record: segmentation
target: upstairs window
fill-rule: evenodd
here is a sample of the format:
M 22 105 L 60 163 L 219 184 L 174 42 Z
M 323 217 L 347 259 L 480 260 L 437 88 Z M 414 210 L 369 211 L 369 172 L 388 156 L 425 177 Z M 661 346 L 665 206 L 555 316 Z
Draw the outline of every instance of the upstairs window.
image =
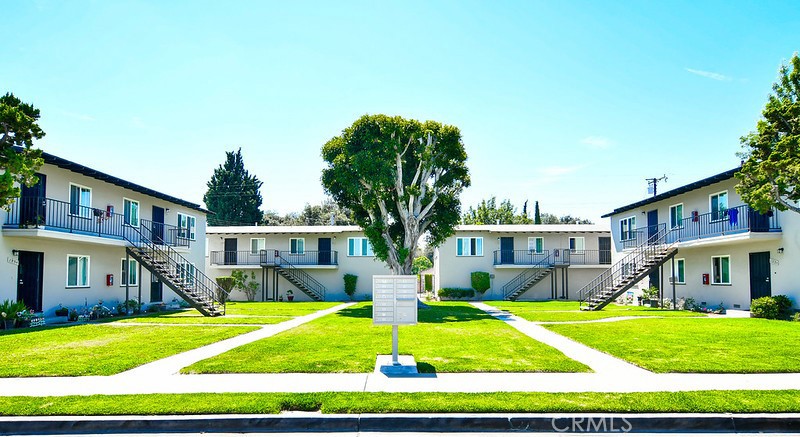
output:
M 572 253 L 582 253 L 585 249 L 585 237 L 569 237 L 569 243 L 570 249 Z
M 528 237 L 528 251 L 531 253 L 535 253 L 539 254 L 543 253 L 543 237 Z
M 93 216 L 93 211 L 91 207 L 91 199 L 92 197 L 91 188 L 70 183 L 70 215 L 88 218 Z
M 191 240 L 195 240 L 196 236 L 196 218 L 192 216 L 181 213 L 177 213 L 178 221 L 178 237 L 182 238 L 186 238 Z
M 457 240 L 457 256 L 483 256 L 483 237 L 458 237 Z
M 124 223 L 131 226 L 135 227 L 139 227 L 139 213 L 140 207 L 139 202 L 131 199 L 124 198 L 123 201 L 124 219 Z
M 348 256 L 352 256 L 357 257 L 359 256 L 370 257 L 374 256 L 374 252 L 371 244 L 367 237 L 354 237 L 352 238 L 348 238 Z
M 636 224 L 636 216 L 632 216 L 620 220 L 620 237 L 621 241 L 632 240 L 636 238 L 635 232 Z
M 290 241 L 290 253 L 293 254 L 300 254 L 298 255 L 304 254 L 304 238 L 291 238 Z
M 263 250 L 265 250 L 265 238 L 251 238 L 250 240 L 251 254 L 257 255 L 258 254 Z
M 683 226 L 683 204 L 678 204 L 670 207 L 670 229 L 680 228 L 684 227 Z
M 710 205 L 711 219 L 712 221 L 723 220 L 727 217 L 728 204 L 728 200 L 727 191 L 710 195 Z

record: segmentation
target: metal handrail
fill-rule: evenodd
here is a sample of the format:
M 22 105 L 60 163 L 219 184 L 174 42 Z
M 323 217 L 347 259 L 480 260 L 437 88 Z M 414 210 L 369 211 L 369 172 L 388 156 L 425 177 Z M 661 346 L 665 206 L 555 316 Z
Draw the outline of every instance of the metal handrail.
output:
M 496 250 L 493 252 L 494 258 L 494 265 L 533 265 L 537 264 L 542 260 L 550 256 L 550 251 L 546 250 L 542 252 L 538 252 L 531 250 Z
M 553 266 L 552 265 L 549 252 L 546 257 L 542 258 L 541 260 L 525 270 L 509 281 L 502 288 L 504 299 L 516 292 L 521 287 L 527 282 L 543 271 Z
M 277 258 L 280 260 L 276 264 L 284 270 L 288 274 L 292 276 L 308 290 L 315 294 L 323 300 L 325 301 L 326 287 L 316 280 L 306 272 L 298 268 L 281 256 L 281 252 L 273 251 L 277 253 Z M 266 250 L 261 252 L 266 254 Z
M 639 246 L 629 253 L 621 260 L 616 263 L 610 268 L 579 290 L 580 302 L 581 308 L 587 302 L 604 290 L 613 288 L 635 277 L 637 269 L 651 260 L 655 258 L 671 247 L 675 243 L 667 243 L 667 237 L 674 231 L 666 229 L 666 224 L 660 224 L 658 228 L 657 232 L 649 237 Z
M 213 280 L 195 267 L 192 275 L 187 270 L 191 262 L 178 253 L 172 246 L 156 244 L 148 238 L 142 230 L 143 228 L 149 235 L 153 235 L 151 230 L 144 226 L 137 227 L 128 227 L 129 231 L 124 234 L 126 241 L 137 248 L 146 250 L 154 261 L 166 264 L 168 268 L 178 274 L 182 281 L 176 285 L 189 289 L 205 298 L 209 303 L 212 309 L 216 310 L 221 306 L 224 315 L 229 294 Z M 224 296 L 221 303 L 218 296 Z
M 290 251 L 278 251 L 274 249 L 266 249 L 257 253 L 250 251 L 212 251 L 209 253 L 210 263 L 218 265 L 276 265 L 276 260 L 278 257 L 289 260 L 296 266 L 338 266 L 338 251 L 306 251 L 302 254 L 294 253 Z

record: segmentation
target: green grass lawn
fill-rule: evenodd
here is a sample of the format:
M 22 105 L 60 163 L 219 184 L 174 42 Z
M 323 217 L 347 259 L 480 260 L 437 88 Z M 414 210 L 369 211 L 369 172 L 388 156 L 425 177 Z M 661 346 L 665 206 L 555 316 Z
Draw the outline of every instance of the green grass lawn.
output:
M 256 325 L 277 324 L 299 316 L 306 315 L 342 304 L 338 302 L 229 302 L 226 307 L 226 316 L 218 317 L 205 317 L 194 309 L 187 309 L 175 312 L 156 313 L 115 320 L 120 323 L 188 324 L 211 324 L 215 325 L 234 324 L 251 324 Z
M 645 316 L 654 317 L 704 317 L 703 314 L 686 311 L 677 311 L 637 306 L 624 306 L 611 304 L 598 311 L 579 311 L 579 302 L 569 301 L 519 302 L 500 301 L 486 302 L 486 303 L 499 309 L 507 311 L 526 320 L 537 322 L 556 322 L 597 320 L 615 317 Z
M 555 349 L 527 337 L 506 324 L 463 302 L 454 303 L 431 303 L 429 309 L 420 310 L 418 326 L 400 326 L 399 333 L 400 354 L 414 354 L 420 372 L 584 372 L 589 370 L 585 365 L 571 360 Z M 331 372 L 354 373 L 373 372 L 377 354 L 391 354 L 391 326 L 372 326 L 372 308 L 370 303 L 362 303 L 269 338 L 251 343 L 183 369 L 183 373 L 279 373 L 298 372 L 327 373 Z
M 247 327 L 187 326 L 125 326 L 105 324 L 88 324 L 65 327 L 53 327 L 0 331 L 0 377 L 71 376 L 96 375 L 112 375 L 152 361 L 258 329 Z
M 575 413 L 583 412 L 608 413 L 800 413 L 800 391 L 714 391 L 635 393 L 428 393 L 240 393 L 226 394 L 222 393 L 76 396 L 54 397 L 0 397 L 0 415 L 7 416 L 80 415 L 161 415 L 184 414 L 275 414 L 285 411 L 318 411 L 329 414 L 344 413 Z
M 800 324 L 789 322 L 758 319 L 706 318 L 673 318 L 669 319 L 644 319 L 621 321 L 610 323 L 550 325 L 546 328 L 655 372 L 745 373 L 800 372 L 800 354 L 797 349 L 800 339 Z

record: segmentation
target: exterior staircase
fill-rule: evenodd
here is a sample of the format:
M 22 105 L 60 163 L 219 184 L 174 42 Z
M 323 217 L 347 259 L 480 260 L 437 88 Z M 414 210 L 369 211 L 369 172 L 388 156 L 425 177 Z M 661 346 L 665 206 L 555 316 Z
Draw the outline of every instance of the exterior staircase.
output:
M 668 237 L 671 231 L 667 231 L 665 226 L 629 252 L 625 257 L 580 290 L 580 309 L 589 311 L 600 310 L 666 262 L 675 256 L 678 250 Z
M 190 262 L 169 245 L 154 243 L 148 236 L 154 234 L 142 224 L 143 231 L 134 227 L 127 227 L 123 237 L 130 244 L 126 248 L 127 254 L 154 275 L 204 316 L 220 316 L 225 314 L 225 303 L 229 295 L 210 278 L 200 271 L 194 268 Z
M 282 256 L 278 255 L 274 266 L 275 271 L 315 301 L 325 301 L 326 287 L 316 280 L 312 276 L 302 269 L 298 268 L 292 264 Z
M 551 274 L 555 267 L 550 259 L 549 255 L 521 273 L 504 285 L 502 289 L 505 300 L 515 300 L 529 289 Z

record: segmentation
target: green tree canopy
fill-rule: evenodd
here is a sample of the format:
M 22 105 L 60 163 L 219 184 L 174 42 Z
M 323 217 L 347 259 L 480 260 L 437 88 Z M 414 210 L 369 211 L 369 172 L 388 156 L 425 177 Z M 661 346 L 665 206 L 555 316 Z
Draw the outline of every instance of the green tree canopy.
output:
M 230 225 L 253 224 L 261 222 L 263 218 L 260 209 L 262 197 L 259 191 L 263 183 L 255 176 L 250 174 L 244 167 L 241 148 L 235 152 L 226 152 L 226 161 L 216 169 L 207 185 L 208 189 L 203 199 L 208 209 L 215 213 L 214 217 L 209 217 L 209 223 L 213 225 Z
M 414 258 L 412 265 L 412 274 L 418 274 L 422 271 L 432 268 L 433 264 L 430 259 L 426 256 L 418 256 Z
M 411 274 L 412 262 L 421 236 L 426 235 L 430 245 L 437 246 L 454 233 L 454 228 L 460 221 L 460 194 L 470 183 L 466 162 L 467 158 L 459 128 L 432 121 L 422 122 L 383 115 L 364 115 L 322 147 L 322 156 L 327 165 L 322 174 L 322 182 L 325 189 L 341 207 L 351 210 L 357 224 L 362 228 L 372 244 L 376 257 L 386 262 L 395 274 Z
M 31 105 L 23 102 L 12 94 L 8 93 L 0 98 L 0 126 L 2 133 L 0 140 L 0 168 L 4 169 L 0 177 L 0 207 L 7 208 L 20 194 L 20 189 L 16 184 L 23 184 L 29 187 L 37 182 L 35 173 L 43 163 L 40 150 L 33 148 L 33 141 L 42 138 L 46 133 L 38 126 L 37 121 L 40 117 L 40 111 Z
M 769 97 L 755 131 L 744 136 L 740 139 L 743 151 L 738 154 L 744 161 L 741 169 L 736 175 L 740 182 L 735 188 L 746 203 L 763 213 L 770 209 L 789 210 L 800 213 L 798 205 L 800 198 L 800 58 L 795 52 L 788 65 L 782 65 L 779 71 L 778 80 L 772 87 L 773 92 Z
M 583 219 L 569 215 L 559 217 L 553 214 L 539 212 L 539 202 L 535 201 L 534 219 L 530 218 L 527 213 L 527 208 L 523 207 L 523 212 L 516 215 L 516 207 L 507 199 L 502 201 L 498 207 L 495 196 L 488 199 L 484 199 L 476 208 L 470 207 L 468 211 L 463 215 L 462 220 L 464 224 L 484 225 L 505 224 L 593 224 L 590 220 Z

